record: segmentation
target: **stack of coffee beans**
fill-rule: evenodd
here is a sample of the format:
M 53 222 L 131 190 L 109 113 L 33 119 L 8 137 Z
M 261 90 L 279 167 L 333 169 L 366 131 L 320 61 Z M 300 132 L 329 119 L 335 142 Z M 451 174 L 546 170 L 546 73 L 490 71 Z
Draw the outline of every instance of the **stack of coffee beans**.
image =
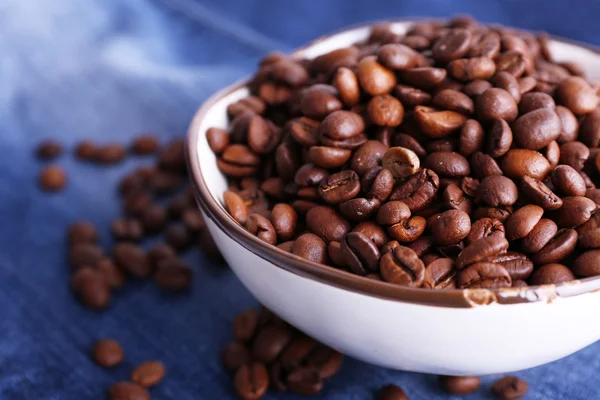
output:
M 386 25 L 375 26 L 367 40 L 308 60 L 275 53 L 266 56 L 248 85 L 252 95 L 228 106 L 229 126 L 225 129 L 214 127 L 206 132 L 208 143 L 217 156 L 218 169 L 230 179 L 230 189 L 223 194 L 224 205 L 234 220 L 263 241 L 308 260 L 399 285 L 438 290 L 458 288 L 503 288 L 558 283 L 600 275 L 600 189 L 595 189 L 600 177 L 600 113 L 596 89 L 584 78 L 581 68 L 570 62 L 556 62 L 549 51 L 547 37 L 497 26 L 487 27 L 466 17 L 444 22 L 420 22 L 401 35 Z

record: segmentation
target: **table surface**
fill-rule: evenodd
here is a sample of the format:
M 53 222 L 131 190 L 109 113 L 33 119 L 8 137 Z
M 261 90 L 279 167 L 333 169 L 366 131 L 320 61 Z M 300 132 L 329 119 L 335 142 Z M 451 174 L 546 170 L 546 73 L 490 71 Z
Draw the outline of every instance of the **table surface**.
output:
M 0 399 L 104 399 L 106 388 L 115 380 L 126 379 L 133 365 L 146 359 L 162 359 L 168 369 L 166 380 L 151 392 L 154 399 L 234 399 L 230 376 L 219 366 L 219 348 L 231 338 L 231 322 L 237 312 L 257 304 L 230 271 L 213 265 L 197 251 L 185 255 L 195 269 L 194 290 L 186 295 L 167 295 L 148 282 L 135 282 L 117 294 L 108 312 L 94 313 L 75 303 L 68 287 L 69 271 L 65 261 L 64 228 L 72 221 L 87 217 L 102 227 L 103 244 L 109 245 L 108 224 L 120 212 L 114 186 L 122 175 L 140 162 L 128 161 L 118 167 L 104 168 L 77 164 L 69 153 L 58 161 L 70 171 L 68 189 L 52 196 L 40 192 L 35 183 L 41 164 L 32 158 L 32 149 L 41 138 L 58 137 L 70 150 L 81 138 L 125 142 L 138 132 L 151 130 L 164 139 L 183 135 L 197 106 L 214 91 L 252 72 L 259 57 L 272 49 L 289 50 L 317 36 L 349 24 L 368 20 L 419 15 L 445 16 L 467 12 L 482 20 L 539 30 L 600 45 L 599 1 L 448 1 L 438 0 L 357 2 L 340 0 L 295 2 L 276 0 L 104 0 L 100 1 L 40 0 L 3 0 L 0 5 L 0 170 L 3 183 L 0 187 L 0 305 Z M 527 399 L 600 399 L 597 373 L 600 369 L 600 343 L 566 359 L 518 374 L 531 383 Z M 340 373 L 328 383 L 319 399 L 371 399 L 376 388 L 392 382 L 404 387 L 411 399 L 448 399 L 437 387 L 435 376 L 386 370 L 347 358 Z M 126 363 L 113 370 L 101 370 L 90 360 L 89 349 L 95 338 L 112 337 L 122 342 L 127 354 Z M 495 377 L 485 377 L 481 392 L 468 398 L 491 398 L 488 389 Z M 295 399 L 293 395 L 270 395 L 265 398 Z

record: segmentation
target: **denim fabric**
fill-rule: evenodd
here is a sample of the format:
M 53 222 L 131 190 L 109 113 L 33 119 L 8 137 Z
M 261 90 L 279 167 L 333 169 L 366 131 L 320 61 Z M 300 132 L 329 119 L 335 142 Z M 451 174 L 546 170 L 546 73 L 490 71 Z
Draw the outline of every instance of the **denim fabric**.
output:
M 483 20 L 536 29 L 600 45 L 600 31 L 596 16 L 600 14 L 600 2 L 491 0 L 316 1 L 246 0 L 2 0 L 0 10 L 0 244 L 0 400 L 41 399 L 65 400 L 104 399 L 106 387 L 116 380 L 127 379 L 134 364 L 149 359 L 161 359 L 168 368 L 165 381 L 151 391 L 153 399 L 235 399 L 230 376 L 219 366 L 219 348 L 231 338 L 231 321 L 238 312 L 256 303 L 231 273 L 213 264 L 196 251 L 185 256 L 195 268 L 194 290 L 186 295 L 166 295 L 148 282 L 134 282 L 114 297 L 110 311 L 95 314 L 76 303 L 69 291 L 63 231 L 70 222 L 80 218 L 90 218 L 102 228 L 102 243 L 109 245 L 108 223 L 120 211 L 114 188 L 120 176 L 141 162 L 130 160 L 117 167 L 106 168 L 77 164 L 69 153 L 57 161 L 71 171 L 67 190 L 51 195 L 40 193 L 35 179 L 42 165 L 32 157 L 32 147 L 43 137 L 57 137 L 71 150 L 76 142 L 88 136 L 98 141 L 126 141 L 138 132 L 150 130 L 158 133 L 163 140 L 184 134 L 196 107 L 214 91 L 253 71 L 257 58 L 274 49 L 289 50 L 312 38 L 345 25 L 373 19 L 422 15 L 443 16 L 468 12 Z M 597 375 L 600 370 L 600 343 L 556 363 L 519 373 L 531 383 L 527 399 L 600 399 Z M 436 377 L 384 369 L 347 359 L 340 373 L 327 383 L 321 398 L 341 400 L 371 399 L 377 387 L 392 382 L 404 387 L 411 399 L 448 399 L 436 386 Z M 91 344 L 99 337 L 113 337 L 124 343 L 126 363 L 110 371 L 97 367 L 88 356 Z M 488 388 L 495 377 L 485 377 L 481 392 L 469 398 L 491 398 Z M 266 399 L 295 399 L 293 395 L 268 395 Z M 590 317 L 597 318 L 597 310 L 590 310 Z

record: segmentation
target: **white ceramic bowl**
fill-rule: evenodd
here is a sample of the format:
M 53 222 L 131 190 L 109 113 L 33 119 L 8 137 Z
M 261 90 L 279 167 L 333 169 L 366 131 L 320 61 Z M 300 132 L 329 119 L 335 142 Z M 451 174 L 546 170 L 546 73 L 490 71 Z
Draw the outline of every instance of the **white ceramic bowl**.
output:
M 209 127 L 225 128 L 227 124 L 226 109 L 227 105 L 249 95 L 244 81 L 227 88 L 211 97 L 198 111 L 189 129 L 188 160 L 200 206 L 212 235 L 231 268 L 252 294 L 263 304 L 306 333 L 346 354 L 373 364 L 396 369 L 451 375 L 478 375 L 509 372 L 536 366 L 562 358 L 600 339 L 600 279 L 592 278 L 556 286 L 552 285 L 522 289 L 431 291 L 401 287 L 360 277 L 343 271 L 309 262 L 264 243 L 244 230 L 228 215 L 222 205 L 222 194 L 227 188 L 226 180 L 216 166 L 216 160 L 208 145 L 205 134 Z M 362 25 L 319 39 L 294 53 L 299 57 L 311 58 L 366 38 L 371 25 Z M 600 56 L 595 50 L 561 40 L 552 40 L 550 47 L 557 60 L 580 62 L 591 78 L 600 78 Z M 402 34 L 410 25 L 410 21 L 392 22 L 393 29 Z

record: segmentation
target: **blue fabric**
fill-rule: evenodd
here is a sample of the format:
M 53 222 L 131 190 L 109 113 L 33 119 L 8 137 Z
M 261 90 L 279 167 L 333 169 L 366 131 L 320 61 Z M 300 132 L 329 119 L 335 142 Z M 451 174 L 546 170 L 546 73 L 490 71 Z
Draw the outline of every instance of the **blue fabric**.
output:
M 102 227 L 103 243 L 109 245 L 108 222 L 119 213 L 118 199 L 113 189 L 120 176 L 134 167 L 134 160 L 109 169 L 77 164 L 69 154 L 58 161 L 71 171 L 68 189 L 52 196 L 39 192 L 35 180 L 41 165 L 32 158 L 32 147 L 43 137 L 57 137 L 71 149 L 77 141 L 90 136 L 99 141 L 126 141 L 139 131 L 153 130 L 164 139 L 183 135 L 197 106 L 214 91 L 253 71 L 258 57 L 274 49 L 288 50 L 322 34 L 349 24 L 375 19 L 421 15 L 447 16 L 456 13 L 470 13 L 483 20 L 540 30 L 600 45 L 600 30 L 596 16 L 600 14 L 600 1 L 440 0 L 356 1 L 208 0 L 2 0 L 0 4 L 0 220 L 0 400 L 27 399 L 79 400 L 105 398 L 105 390 L 115 380 L 126 379 L 135 363 L 149 359 L 160 359 L 167 365 L 167 379 L 151 392 L 154 399 L 234 399 L 230 376 L 219 366 L 219 348 L 231 338 L 231 321 L 238 312 L 256 303 L 231 273 L 214 265 L 196 251 L 185 256 L 196 268 L 193 292 L 184 296 L 165 295 L 149 282 L 133 283 L 114 297 L 110 311 L 96 314 L 75 303 L 69 289 L 63 231 L 70 221 L 88 217 Z M 600 369 L 600 343 L 561 361 L 518 374 L 531 383 L 527 399 L 600 399 L 597 373 Z M 328 382 L 321 398 L 346 400 L 371 399 L 377 387 L 392 382 L 402 386 L 413 399 L 447 399 L 437 388 L 436 377 L 382 369 L 347 358 L 340 374 Z M 126 363 L 113 370 L 99 369 L 89 358 L 89 349 L 95 338 L 114 337 L 123 343 L 127 356 Z M 490 398 L 489 387 L 494 377 L 485 377 L 482 390 L 469 398 Z M 295 399 L 295 395 L 270 395 L 265 398 Z

